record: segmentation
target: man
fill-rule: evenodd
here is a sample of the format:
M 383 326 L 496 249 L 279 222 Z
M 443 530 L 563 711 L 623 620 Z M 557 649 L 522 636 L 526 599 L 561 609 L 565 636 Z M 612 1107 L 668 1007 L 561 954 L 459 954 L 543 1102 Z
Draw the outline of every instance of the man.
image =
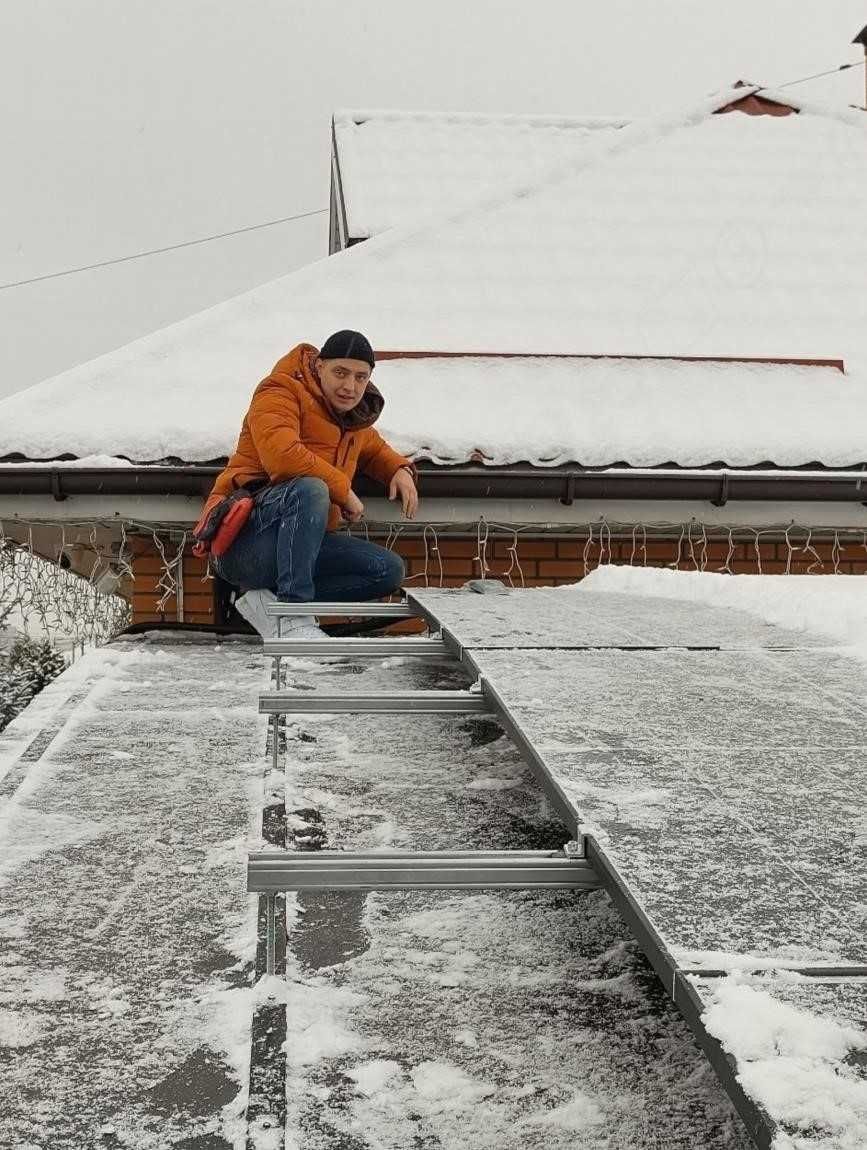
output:
M 357 468 L 387 486 L 389 499 L 400 499 L 405 516 L 413 518 L 419 505 L 413 464 L 390 447 L 374 428 L 385 401 L 371 380 L 375 357 L 369 341 L 359 332 L 344 330 L 331 335 L 320 350 L 302 343 L 283 357 L 256 389 L 243 422 L 237 448 L 206 500 L 203 515 L 239 487 L 259 488 L 251 514 L 227 551 L 211 560 L 217 574 L 244 592 L 234 603 L 238 611 L 266 639 L 277 635 L 277 620 L 265 612 L 268 602 L 352 601 L 380 598 L 398 589 L 405 573 L 402 560 L 389 550 L 337 530 L 342 522 L 358 522 L 365 508 L 350 486 Z M 312 614 L 285 618 L 282 633 L 295 638 L 325 637 Z

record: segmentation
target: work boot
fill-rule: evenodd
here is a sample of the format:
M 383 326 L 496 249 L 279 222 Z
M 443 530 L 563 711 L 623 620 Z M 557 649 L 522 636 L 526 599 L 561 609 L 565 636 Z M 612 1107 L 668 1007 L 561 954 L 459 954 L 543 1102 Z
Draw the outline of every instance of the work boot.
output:
M 276 595 L 268 589 L 254 589 L 248 591 L 236 599 L 234 605 L 239 614 L 258 632 L 263 639 L 269 640 L 277 637 L 278 617 L 268 615 L 266 609 L 267 605 L 276 601 Z

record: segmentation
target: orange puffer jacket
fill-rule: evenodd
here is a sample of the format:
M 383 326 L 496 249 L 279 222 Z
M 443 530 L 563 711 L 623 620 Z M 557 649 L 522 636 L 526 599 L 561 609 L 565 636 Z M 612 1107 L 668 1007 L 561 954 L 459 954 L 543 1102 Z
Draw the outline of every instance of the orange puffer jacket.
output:
M 315 476 L 327 483 L 332 503 L 327 529 L 335 530 L 341 522 L 340 509 L 347 500 L 356 469 L 387 485 L 397 470 L 405 466 L 416 472 L 411 462 L 392 449 L 372 426 L 383 410 L 384 398 L 371 382 L 357 407 L 342 415 L 334 414 L 327 404 L 313 367 L 319 351 L 311 344 L 300 344 L 279 360 L 270 374 L 257 386 L 243 422 L 236 450 L 215 482 L 202 511 L 203 517 L 229 493 L 255 480 L 276 483 L 300 476 Z

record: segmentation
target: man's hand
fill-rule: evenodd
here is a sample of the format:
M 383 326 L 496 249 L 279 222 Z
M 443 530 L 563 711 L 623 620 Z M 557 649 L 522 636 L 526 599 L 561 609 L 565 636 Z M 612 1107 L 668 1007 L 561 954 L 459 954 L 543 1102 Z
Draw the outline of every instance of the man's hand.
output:
M 362 520 L 364 513 L 364 505 L 351 488 L 346 502 L 341 509 L 342 517 L 352 523 Z
M 405 468 L 400 468 L 393 476 L 390 483 L 388 495 L 389 500 L 394 500 L 399 497 L 401 501 L 403 512 L 406 518 L 410 519 L 414 518 L 417 511 L 419 499 L 417 490 L 411 473 Z

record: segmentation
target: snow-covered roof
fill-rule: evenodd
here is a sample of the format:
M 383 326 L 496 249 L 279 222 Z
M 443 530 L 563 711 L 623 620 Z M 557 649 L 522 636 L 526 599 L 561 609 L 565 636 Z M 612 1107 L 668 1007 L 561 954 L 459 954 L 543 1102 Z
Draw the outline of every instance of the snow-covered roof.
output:
M 592 137 L 610 133 L 626 125 L 626 119 L 592 117 L 492 116 L 374 110 L 337 112 L 334 118 L 334 137 L 344 201 L 348 236 L 353 239 L 367 238 L 393 227 L 490 195 L 519 176 L 534 183 L 556 164 L 564 164 L 581 157 Z
M 398 450 L 417 459 L 444 463 L 483 462 L 491 466 L 524 462 L 543 467 L 574 463 L 601 468 L 615 462 L 643 468 L 675 463 L 687 468 L 722 463 L 735 467 L 771 463 L 783 468 L 813 463 L 844 467 L 867 461 L 867 390 L 833 367 L 745 363 L 633 360 L 460 357 L 385 360 L 376 367 L 376 380 L 387 401 L 378 428 Z M 218 460 L 232 451 L 249 397 L 230 377 L 219 377 L 210 388 L 206 404 L 193 389 L 174 391 L 174 384 L 157 373 L 136 404 L 138 416 L 133 427 L 125 407 L 114 402 L 114 382 L 109 375 L 94 379 L 81 396 L 81 417 L 49 436 L 53 409 L 64 400 L 58 383 L 13 396 L 5 408 L 6 419 L 28 420 L 29 437 L 19 440 L 19 450 L 32 458 L 71 452 L 95 466 L 124 465 L 98 453 L 108 439 L 117 455 L 140 463 L 179 458 L 191 463 Z M 94 410 L 104 413 L 98 423 L 89 416 Z
M 512 186 L 473 206 L 388 232 L 187 319 L 0 402 L 0 454 L 49 459 L 62 451 L 194 460 L 227 454 L 254 385 L 289 347 L 304 338 L 315 343 L 342 326 L 363 329 L 379 349 L 485 352 L 845 359 L 847 376 L 813 372 L 815 391 L 801 372 L 791 371 L 791 390 L 771 371 L 767 390 L 753 390 L 759 373 L 695 367 L 691 374 L 625 367 L 587 388 L 558 360 L 485 369 L 431 364 L 376 370 L 391 400 L 385 427 L 397 435 L 391 412 L 401 411 L 400 377 L 420 447 L 435 438 L 438 457 L 460 458 L 467 439 L 464 411 L 478 410 L 488 454 L 505 458 L 526 437 L 524 457 L 562 454 L 566 409 L 570 453 L 589 463 L 591 454 L 576 434 L 592 435 L 596 461 L 722 459 L 777 456 L 777 462 L 852 462 L 854 429 L 863 428 L 867 364 L 867 232 L 862 223 L 867 182 L 867 122 L 862 114 L 803 108 L 798 116 L 766 117 L 712 113 L 750 90 L 739 87 L 708 99 L 680 115 L 601 134 L 605 142 L 532 187 Z M 521 401 L 519 430 L 495 422 L 499 395 L 492 395 L 492 380 Z M 774 450 L 762 450 L 747 422 L 760 419 Z M 451 410 L 442 403 L 445 386 L 456 397 Z

